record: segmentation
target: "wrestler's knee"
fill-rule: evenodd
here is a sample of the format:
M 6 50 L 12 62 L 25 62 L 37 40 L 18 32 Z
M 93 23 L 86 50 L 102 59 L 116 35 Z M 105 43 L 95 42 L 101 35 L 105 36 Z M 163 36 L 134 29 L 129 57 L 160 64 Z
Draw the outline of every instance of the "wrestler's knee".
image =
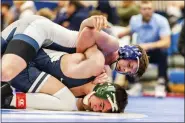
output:
M 14 71 L 9 67 L 3 67 L 2 70 L 2 74 L 1 72 L 2 76 L 2 81 L 9 81 L 13 79 L 14 75 Z
M 20 57 L 14 54 L 5 54 L 2 58 L 2 81 L 9 81 L 15 77 L 17 75 L 24 69 L 25 69 L 27 65 L 25 61 Z

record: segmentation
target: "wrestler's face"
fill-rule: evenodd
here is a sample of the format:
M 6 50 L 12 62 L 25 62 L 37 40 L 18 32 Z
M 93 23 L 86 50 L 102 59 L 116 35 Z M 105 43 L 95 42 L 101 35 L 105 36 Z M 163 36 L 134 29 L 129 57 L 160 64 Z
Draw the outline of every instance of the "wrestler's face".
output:
M 138 65 L 137 60 L 126 60 L 122 59 L 118 61 L 116 67 L 116 71 L 118 71 L 120 73 L 128 73 L 132 74 L 136 73 L 136 72 Z
M 89 99 L 89 106 L 92 111 L 99 112 L 108 112 L 112 109 L 111 106 L 111 105 L 108 100 L 103 99 L 95 96 L 96 95 L 92 95 Z
M 141 4 L 140 8 L 141 6 L 140 11 L 141 15 L 142 13 L 143 21 L 144 21 L 148 22 L 148 20 L 149 22 L 152 16 L 153 12 L 153 10 L 152 3 L 144 3 L 146 4 Z

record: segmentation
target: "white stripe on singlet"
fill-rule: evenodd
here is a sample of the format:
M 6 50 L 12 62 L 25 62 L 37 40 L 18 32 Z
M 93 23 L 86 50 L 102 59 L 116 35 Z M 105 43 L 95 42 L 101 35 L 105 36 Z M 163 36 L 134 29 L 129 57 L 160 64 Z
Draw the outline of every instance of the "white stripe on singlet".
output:
M 34 82 L 28 91 L 29 92 L 31 93 L 33 91 L 37 84 L 46 73 L 45 72 L 41 72 L 40 74 Z
M 43 85 L 47 82 L 48 78 L 52 75 L 47 75 L 45 78 L 38 87 L 35 92 L 39 93 L 38 92 L 40 91 L 41 87 L 43 87 Z

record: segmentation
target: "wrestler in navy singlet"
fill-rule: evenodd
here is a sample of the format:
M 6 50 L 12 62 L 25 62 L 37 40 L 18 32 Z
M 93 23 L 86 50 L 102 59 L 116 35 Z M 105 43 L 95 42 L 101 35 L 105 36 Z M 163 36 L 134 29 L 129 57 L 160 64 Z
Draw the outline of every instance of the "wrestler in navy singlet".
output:
M 65 52 L 70 53 L 76 53 L 76 44 L 78 32 L 69 30 L 59 25 L 54 23 L 46 18 L 40 16 L 32 15 L 28 18 L 24 18 L 17 21 L 8 26 L 2 33 L 1 42 L 2 53 L 4 53 L 10 42 L 14 43 L 10 49 L 19 50 L 25 46 L 30 46 L 35 52 L 35 58 L 27 60 L 28 65 L 26 69 L 24 70 L 16 77 L 11 81 L 12 85 L 13 86 L 21 91 L 26 92 L 38 92 L 41 87 L 46 80 L 51 75 L 62 81 L 66 86 L 70 88 L 82 85 L 93 80 L 95 77 L 80 79 L 70 78 L 64 75 L 60 68 L 60 62 L 62 57 L 65 53 L 53 54 L 48 54 L 40 48 L 46 48 Z M 19 56 L 30 57 L 31 52 L 24 52 L 23 50 Z M 55 56 L 51 59 L 51 55 Z M 53 60 L 54 57 L 58 59 Z M 20 55 L 23 53 L 25 55 Z M 22 47 L 20 46 L 22 43 Z

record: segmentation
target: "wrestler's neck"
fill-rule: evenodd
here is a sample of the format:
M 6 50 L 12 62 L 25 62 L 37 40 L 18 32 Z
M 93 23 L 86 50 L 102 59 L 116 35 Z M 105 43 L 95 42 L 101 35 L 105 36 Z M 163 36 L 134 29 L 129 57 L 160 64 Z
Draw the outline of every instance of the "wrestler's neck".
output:
M 116 61 L 117 61 L 118 57 L 119 59 L 118 51 L 114 52 L 109 54 L 110 55 L 105 56 L 105 63 L 106 65 L 110 65 Z
M 91 82 L 90 82 L 86 84 L 85 83 L 84 91 L 86 95 L 92 92 L 94 88 L 96 85 Z

